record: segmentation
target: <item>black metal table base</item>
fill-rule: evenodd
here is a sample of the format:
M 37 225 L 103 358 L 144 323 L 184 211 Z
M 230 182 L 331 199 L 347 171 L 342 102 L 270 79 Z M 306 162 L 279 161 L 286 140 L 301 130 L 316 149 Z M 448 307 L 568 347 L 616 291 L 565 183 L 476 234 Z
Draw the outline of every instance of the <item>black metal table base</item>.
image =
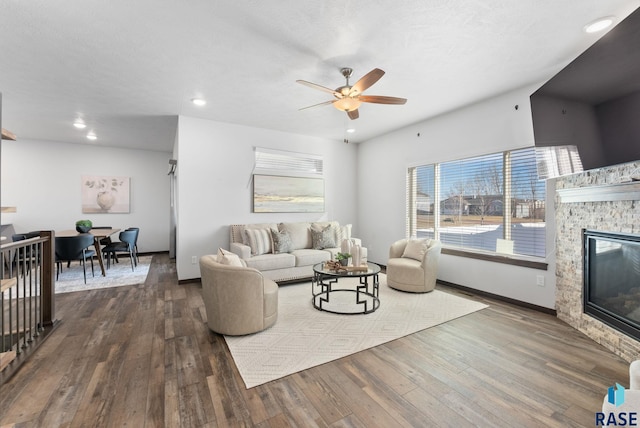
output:
M 359 277 L 359 284 L 354 289 L 338 288 L 333 287 L 338 283 L 338 277 L 320 274 L 316 272 L 312 281 L 312 303 L 315 308 L 322 311 L 339 314 L 354 315 L 371 313 L 378 309 L 380 305 L 379 294 L 379 283 L 378 274 L 370 275 L 371 283 L 369 283 L 369 276 Z M 336 296 L 336 293 L 350 293 L 355 294 L 354 311 L 343 311 L 328 307 L 332 295 Z M 317 287 L 321 287 L 319 292 L 315 292 Z

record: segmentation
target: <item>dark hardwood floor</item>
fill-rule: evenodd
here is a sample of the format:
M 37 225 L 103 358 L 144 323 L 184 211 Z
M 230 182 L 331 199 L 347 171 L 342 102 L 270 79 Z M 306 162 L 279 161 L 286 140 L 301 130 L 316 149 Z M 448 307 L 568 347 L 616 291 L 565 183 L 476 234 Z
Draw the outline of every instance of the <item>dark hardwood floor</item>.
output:
M 262 427 L 308 426 L 359 427 L 462 427 L 471 426 L 494 427 L 578 427 L 593 426 L 607 388 L 617 382 L 628 386 L 628 364 L 553 316 L 482 297 L 464 296 L 490 304 L 489 308 L 360 353 L 246 390 L 222 337 L 208 332 L 199 283 L 178 284 L 174 265 L 165 254 L 155 255 L 146 284 L 57 295 L 57 314 L 62 324 L 8 383 L 0 387 L 0 426 L 90 427 L 94 426 L 173 427 L 257 426 Z M 464 294 L 455 289 L 439 286 L 442 291 Z

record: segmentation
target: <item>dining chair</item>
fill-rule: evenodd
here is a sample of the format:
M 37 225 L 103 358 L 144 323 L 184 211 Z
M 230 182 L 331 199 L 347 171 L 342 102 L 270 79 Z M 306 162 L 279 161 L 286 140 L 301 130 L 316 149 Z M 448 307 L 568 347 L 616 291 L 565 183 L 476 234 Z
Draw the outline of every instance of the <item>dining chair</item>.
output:
M 84 282 L 86 285 L 86 260 L 89 259 L 91 263 L 92 276 L 95 276 L 94 271 L 93 257 L 96 255 L 96 251 L 88 249 L 94 244 L 94 236 L 88 234 L 80 234 L 76 236 L 60 237 L 55 238 L 56 275 L 56 281 L 62 268 L 62 262 L 69 262 L 78 260 L 82 263 L 84 278 Z
M 23 274 L 26 270 L 26 266 L 29 261 L 36 259 L 37 255 L 32 250 L 32 246 L 29 246 L 15 250 L 14 250 L 12 259 L 12 263 L 15 267 L 17 272 L 21 270 Z M 31 232 L 19 234 L 12 234 L 12 242 L 20 241 L 40 236 L 40 232 L 38 231 L 36 232 Z
M 111 258 L 114 257 L 117 261 L 117 253 L 128 253 L 131 263 L 132 271 L 134 271 L 137 264 L 135 256 L 135 241 L 137 234 L 137 230 L 126 230 L 119 233 L 119 242 L 114 242 L 106 246 L 102 249 L 104 256 L 106 256 L 108 270 L 110 267 Z
M 134 257 L 136 261 L 136 266 L 139 261 L 138 252 L 137 239 L 138 241 L 139 232 L 140 228 L 136 227 L 130 227 L 124 230 L 128 230 L 126 231 L 132 230 L 136 231 L 134 247 Z M 115 262 L 117 263 L 119 262 L 117 258 L 118 257 L 114 257 Z
M 134 256 L 136 260 L 136 263 L 139 262 L 138 252 L 138 248 L 137 244 L 139 233 L 140 228 L 138 227 L 130 227 L 125 230 L 132 230 L 136 231 L 134 246 Z

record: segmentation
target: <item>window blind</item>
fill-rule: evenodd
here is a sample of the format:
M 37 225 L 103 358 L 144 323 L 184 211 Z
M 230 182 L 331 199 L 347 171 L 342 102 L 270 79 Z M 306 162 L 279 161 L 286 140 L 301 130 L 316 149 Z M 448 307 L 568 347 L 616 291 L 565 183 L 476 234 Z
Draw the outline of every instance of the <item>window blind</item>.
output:
M 437 164 L 423 165 L 409 168 L 407 175 L 407 236 L 424 237 L 439 239 L 445 245 L 464 249 L 545 257 L 545 181 L 538 179 L 535 152 L 532 148 L 490 154 Z
M 563 146 L 536 147 L 535 151 L 536 153 L 538 176 L 540 179 L 544 179 L 557 177 L 583 171 L 583 168 L 577 147 L 574 145 L 567 145 Z
M 285 151 L 256 147 L 255 150 L 255 160 L 254 173 L 273 175 L 308 176 L 313 176 L 315 177 L 323 175 L 323 158 L 319 155 L 301 153 Z

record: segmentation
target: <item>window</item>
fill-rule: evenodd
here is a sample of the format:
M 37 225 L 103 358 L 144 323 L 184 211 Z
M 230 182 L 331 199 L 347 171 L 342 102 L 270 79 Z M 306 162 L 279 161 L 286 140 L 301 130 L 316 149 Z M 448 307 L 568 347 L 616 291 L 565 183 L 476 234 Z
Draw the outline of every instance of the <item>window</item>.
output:
M 535 147 L 538 173 L 539 178 L 552 178 L 575 173 L 576 172 L 582 172 L 583 168 L 577 147 L 574 145 L 566 146 Z
M 256 147 L 255 150 L 255 160 L 254 173 L 273 175 L 306 176 L 323 176 L 323 158 L 319 155 L 300 153 L 278 150 Z
M 430 165 L 411 167 L 407 173 L 407 236 L 437 238 L 446 246 L 475 250 L 540 257 L 545 257 L 545 181 L 538 179 L 535 152 L 533 147 Z

